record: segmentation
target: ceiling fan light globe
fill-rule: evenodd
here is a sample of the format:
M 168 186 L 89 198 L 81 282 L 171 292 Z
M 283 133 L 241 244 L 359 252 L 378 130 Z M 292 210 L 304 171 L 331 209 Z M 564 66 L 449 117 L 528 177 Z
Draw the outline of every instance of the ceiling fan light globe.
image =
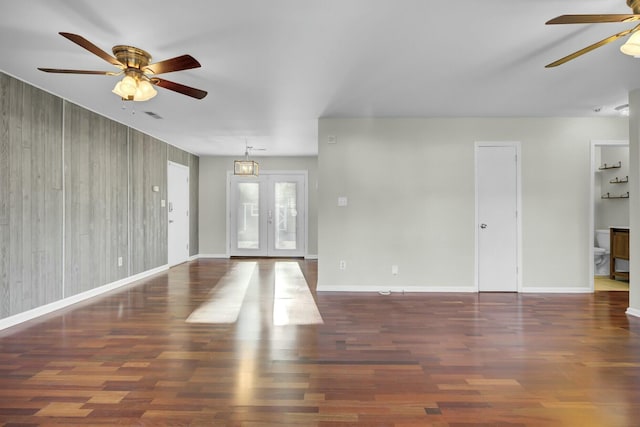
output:
M 621 52 L 627 55 L 636 57 L 640 56 L 640 32 L 634 32 L 624 44 L 620 48 Z
M 135 101 L 146 101 L 156 96 L 157 92 L 149 81 L 145 80 L 141 80 L 138 82 L 138 86 L 133 99 Z
M 121 84 L 121 88 L 123 92 L 129 96 L 134 96 L 137 89 L 137 83 L 136 79 L 130 76 L 126 76 L 122 79 Z
M 121 81 L 118 81 L 112 91 L 115 94 L 119 96 L 124 99 L 126 98 L 126 95 L 124 93 L 124 92 L 121 87 L 122 86 Z
M 133 99 L 136 93 L 137 89 L 137 82 L 133 77 L 129 76 L 125 76 L 122 80 L 117 83 L 113 90 L 113 92 L 119 96 L 124 99 Z

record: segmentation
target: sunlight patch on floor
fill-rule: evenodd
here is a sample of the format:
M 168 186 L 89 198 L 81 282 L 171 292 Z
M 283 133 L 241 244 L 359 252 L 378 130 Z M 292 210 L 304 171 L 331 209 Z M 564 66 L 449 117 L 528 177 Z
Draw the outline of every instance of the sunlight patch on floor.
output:
M 273 312 L 273 321 L 274 325 L 300 325 L 323 324 L 324 322 L 298 263 L 294 262 L 277 262 L 275 266 L 275 286 Z
M 193 312 L 186 320 L 187 323 L 236 323 L 244 300 L 246 291 L 253 275 L 257 264 L 256 262 L 243 262 L 235 265 L 218 283 L 209 294 L 209 299 Z

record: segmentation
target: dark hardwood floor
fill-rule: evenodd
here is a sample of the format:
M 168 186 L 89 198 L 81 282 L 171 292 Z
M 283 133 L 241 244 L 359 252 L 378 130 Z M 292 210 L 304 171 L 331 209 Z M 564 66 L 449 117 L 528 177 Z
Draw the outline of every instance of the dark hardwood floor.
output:
M 236 324 L 196 324 L 184 322 L 234 264 L 243 260 L 198 260 L 70 308 L 0 332 L 0 426 L 53 425 L 218 426 L 581 426 L 640 426 L 640 319 L 625 316 L 629 294 L 621 292 L 570 295 L 540 294 L 393 294 L 315 293 L 317 262 L 298 261 L 316 299 L 324 325 L 274 326 L 272 319 L 274 260 L 258 260 L 258 272 L 250 283 Z

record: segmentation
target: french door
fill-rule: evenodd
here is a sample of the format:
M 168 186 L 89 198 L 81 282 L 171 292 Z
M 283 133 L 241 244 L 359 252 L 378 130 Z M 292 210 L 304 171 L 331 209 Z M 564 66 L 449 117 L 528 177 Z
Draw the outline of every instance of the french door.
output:
M 229 251 L 231 256 L 304 256 L 306 251 L 306 173 L 277 173 L 261 172 L 260 177 L 245 177 L 230 175 L 229 184 Z

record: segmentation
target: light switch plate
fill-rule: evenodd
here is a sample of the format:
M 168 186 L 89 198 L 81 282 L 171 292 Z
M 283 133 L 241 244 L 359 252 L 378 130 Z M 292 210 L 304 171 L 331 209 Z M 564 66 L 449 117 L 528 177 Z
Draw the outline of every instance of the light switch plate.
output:
M 348 200 L 346 196 L 342 196 L 338 197 L 338 206 L 340 207 L 344 207 L 348 205 Z

